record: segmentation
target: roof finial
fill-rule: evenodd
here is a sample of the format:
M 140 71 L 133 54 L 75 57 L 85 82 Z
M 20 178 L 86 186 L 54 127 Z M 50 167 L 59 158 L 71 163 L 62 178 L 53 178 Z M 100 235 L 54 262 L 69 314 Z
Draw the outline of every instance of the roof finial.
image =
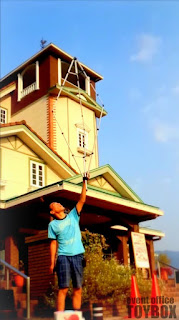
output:
M 45 45 L 47 41 L 45 39 L 44 41 L 42 37 L 42 40 L 40 42 L 41 49 L 44 49 Z

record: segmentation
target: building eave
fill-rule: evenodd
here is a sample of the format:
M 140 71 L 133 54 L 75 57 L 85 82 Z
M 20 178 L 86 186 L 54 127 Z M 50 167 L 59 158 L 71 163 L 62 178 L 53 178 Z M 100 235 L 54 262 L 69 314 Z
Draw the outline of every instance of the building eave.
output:
M 142 217 L 149 216 L 152 220 L 158 216 L 162 216 L 163 212 L 160 209 L 143 204 L 109 195 L 101 191 L 97 191 L 92 189 L 88 189 L 86 204 L 106 209 L 110 211 L 115 211 L 119 213 L 124 213 L 137 216 L 140 218 Z M 20 196 L 1 202 L 1 209 L 7 209 L 35 199 L 55 192 L 57 194 L 54 196 L 61 198 L 65 198 L 70 200 L 77 201 L 81 192 L 81 186 L 65 181 L 61 181 L 61 182 L 35 190 Z
M 94 111 L 96 116 L 97 117 L 99 118 L 102 114 L 102 117 L 107 115 L 107 111 L 100 106 L 95 100 L 90 97 L 88 97 L 91 102 L 85 101 L 81 99 L 81 104 Z M 80 102 L 80 98 L 76 95 L 72 93 L 68 87 L 63 87 L 62 91 L 61 92 L 61 96 L 66 96 L 79 103 Z M 58 95 L 59 92 L 61 88 L 61 86 L 57 84 L 56 85 L 52 87 L 49 89 L 49 93 L 53 94 Z M 76 93 L 77 92 L 79 92 L 79 90 L 80 89 L 76 89 Z M 84 90 L 80 90 L 81 93 L 86 94 L 82 91 Z M 75 92 L 75 89 L 73 89 L 74 90 Z
M 0 99 L 2 99 L 12 92 L 16 89 L 16 84 L 14 81 L 10 83 L 6 86 L 4 87 L 0 90 Z
M 38 136 L 26 123 L 27 122 L 23 121 L 19 122 L 10 124 L 6 124 L 1 126 L 0 135 L 1 138 L 10 137 L 8 136 L 16 135 L 27 145 L 35 152 L 47 163 L 51 163 L 51 166 L 57 171 L 62 172 L 63 178 L 68 178 L 66 177 L 72 176 L 77 173 L 73 168 L 54 151 L 49 147 L 47 145 L 43 139 Z
M 12 74 L 20 72 L 20 70 L 24 68 L 30 63 L 31 63 L 37 59 L 44 53 L 50 51 L 48 52 L 53 52 L 60 56 L 64 57 L 64 59 L 66 59 L 69 61 L 71 61 L 74 57 L 64 51 L 52 43 L 46 46 L 46 47 L 35 54 L 20 65 L 16 68 L 10 72 L 1 79 L 1 83 L 3 81 L 12 75 Z M 103 79 L 103 77 L 99 74 L 84 64 L 80 62 L 80 63 L 87 72 L 94 78 L 96 82 Z
M 139 227 L 139 232 L 144 234 L 147 235 L 157 237 L 161 237 L 159 238 L 165 237 L 165 233 L 161 232 L 163 231 L 151 229 L 143 227 Z

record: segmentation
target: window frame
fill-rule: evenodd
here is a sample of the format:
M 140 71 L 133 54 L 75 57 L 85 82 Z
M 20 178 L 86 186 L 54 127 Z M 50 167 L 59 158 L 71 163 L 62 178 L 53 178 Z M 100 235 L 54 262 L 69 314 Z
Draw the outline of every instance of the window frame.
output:
M 45 186 L 45 165 L 42 163 L 37 161 L 31 160 L 30 161 L 30 186 L 32 187 L 36 187 L 41 188 Z M 40 178 L 39 171 L 39 167 L 42 166 L 42 185 L 40 185 L 40 181 L 39 176 Z M 34 178 L 33 177 L 33 165 L 35 165 L 36 175 L 36 183 L 33 183 Z
M 77 146 L 80 148 L 84 149 L 88 149 L 88 133 L 85 129 L 85 133 L 83 129 L 77 128 Z M 79 139 L 80 135 L 85 137 L 84 142 L 85 142 L 85 146 L 81 145 L 80 146 L 80 142 Z M 81 138 L 82 141 L 84 139 Z M 82 142 L 83 145 L 83 141 Z
M 4 124 L 7 123 L 7 109 L 0 106 L 0 124 Z M 1 119 L 1 111 L 4 111 L 5 113 L 5 122 L 2 122 Z

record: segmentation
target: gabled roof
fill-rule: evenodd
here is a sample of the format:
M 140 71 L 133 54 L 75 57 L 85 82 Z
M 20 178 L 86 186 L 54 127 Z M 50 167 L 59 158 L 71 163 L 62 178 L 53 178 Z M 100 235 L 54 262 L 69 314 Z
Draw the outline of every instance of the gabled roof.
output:
M 23 142 L 41 158 L 48 164 L 53 167 L 54 170 L 58 173 L 63 176 L 64 179 L 75 174 L 77 174 L 76 170 L 73 168 L 60 156 L 51 148 L 50 148 L 44 140 L 23 120 L 23 121 L 11 123 L 3 124 L 1 125 L 0 136 L 1 138 L 8 137 L 13 135 L 17 135 Z
M 2 125 L 1 130 L 1 137 L 6 137 L 16 135 L 28 146 L 46 162 L 53 166 L 54 170 L 64 177 L 62 181 L 35 190 L 22 195 L 1 202 L 1 208 L 5 209 L 25 203 L 39 198 L 43 196 L 50 196 L 66 198 L 74 201 L 78 201 L 81 190 L 82 176 L 78 174 L 72 167 L 53 150 L 49 148 L 45 142 L 27 125 L 25 121 L 24 121 Z M 126 183 L 112 168 L 109 164 L 90 171 L 90 179 L 88 183 L 87 204 L 101 208 L 121 214 L 121 212 L 128 214 L 137 216 L 140 221 L 148 219 L 153 219 L 159 216 L 163 215 L 163 213 L 159 208 L 145 204 L 142 201 L 137 195 Z M 102 184 L 98 186 L 99 179 Z
M 2 82 L 6 79 L 14 74 L 20 73 L 22 69 L 23 69 L 30 63 L 32 63 L 36 61 L 39 57 L 49 53 L 50 54 L 54 54 L 59 57 L 67 61 L 71 62 L 71 61 L 74 57 L 70 55 L 52 43 L 51 43 L 48 45 L 43 49 L 38 52 L 20 65 L 5 76 L 1 79 L 1 83 Z M 103 77 L 99 74 L 87 66 L 81 63 L 81 64 L 85 70 L 94 80 L 96 82 L 103 79 Z
M 116 196 L 137 202 L 143 203 L 143 202 L 140 198 L 129 186 L 115 171 L 109 164 L 105 165 L 97 168 L 90 171 L 90 178 L 89 185 L 95 186 L 94 185 L 94 183 L 90 183 L 93 179 L 97 179 L 99 177 L 103 177 L 111 186 L 114 190 L 111 194 L 116 195 Z M 81 175 L 78 175 L 71 177 L 66 180 L 67 181 L 77 184 L 81 183 L 82 179 Z M 101 191 L 105 191 L 105 188 L 101 188 L 96 186 L 96 188 L 101 189 Z

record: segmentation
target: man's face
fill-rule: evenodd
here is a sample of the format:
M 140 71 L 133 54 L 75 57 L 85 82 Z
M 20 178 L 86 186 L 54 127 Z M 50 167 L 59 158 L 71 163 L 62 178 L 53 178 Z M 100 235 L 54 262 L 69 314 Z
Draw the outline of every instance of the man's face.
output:
M 59 203 L 55 202 L 54 202 L 50 204 L 50 214 L 52 214 L 55 218 L 56 216 L 57 215 L 61 213 L 64 213 L 65 208 Z

